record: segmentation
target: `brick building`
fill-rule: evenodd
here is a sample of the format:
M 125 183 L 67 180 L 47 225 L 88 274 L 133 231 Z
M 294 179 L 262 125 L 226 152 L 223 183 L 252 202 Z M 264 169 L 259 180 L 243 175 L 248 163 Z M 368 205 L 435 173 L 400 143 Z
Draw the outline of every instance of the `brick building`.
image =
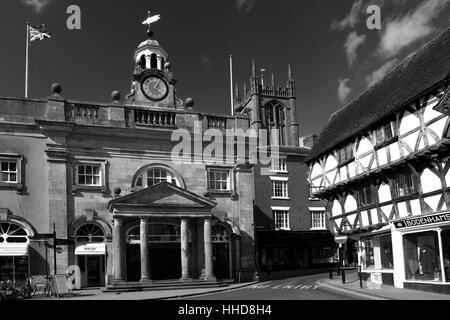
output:
M 264 83 L 264 75 L 257 76 L 255 64 L 253 61 L 249 90 L 246 85 L 241 96 L 236 87 L 235 110 L 238 114 L 249 116 L 251 126 L 255 131 L 263 130 L 258 137 L 260 141 L 265 139 L 272 148 L 269 152 L 271 162 L 268 166 L 259 160 L 254 170 L 255 192 L 255 204 L 254 209 L 257 245 L 257 259 L 260 269 L 264 271 L 268 260 L 272 261 L 274 270 L 298 269 L 319 267 L 335 262 L 336 246 L 329 230 L 325 204 L 318 199 L 311 198 L 308 182 L 308 168 L 304 162 L 316 137 L 314 136 L 300 139 L 297 112 L 295 82 L 289 65 L 287 84 L 283 86 L 276 86 L 273 74 L 269 85 Z

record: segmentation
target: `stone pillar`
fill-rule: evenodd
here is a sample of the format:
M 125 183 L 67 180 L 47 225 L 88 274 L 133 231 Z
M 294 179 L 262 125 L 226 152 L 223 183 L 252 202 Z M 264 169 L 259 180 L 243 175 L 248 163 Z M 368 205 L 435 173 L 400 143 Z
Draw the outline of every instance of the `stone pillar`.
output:
M 157 69 L 159 70 L 163 70 L 162 59 L 161 55 L 160 57 L 159 55 L 157 58 Z
M 123 255 L 122 248 L 122 223 L 123 223 L 121 218 L 114 218 L 113 235 L 113 261 L 114 277 L 114 281 L 124 281 L 122 270 L 122 259 Z
M 151 55 L 147 55 L 145 56 L 146 60 L 146 69 L 150 69 L 151 67 Z
M 181 261 L 182 273 L 181 280 L 188 280 L 190 279 L 189 272 L 189 251 L 188 230 L 188 221 L 190 221 L 186 218 L 182 218 L 181 223 Z
M 204 225 L 204 243 L 205 265 L 205 280 L 214 280 L 216 279 L 214 275 L 213 264 L 213 251 L 211 237 L 211 218 L 207 217 L 209 218 L 205 218 Z
M 140 245 L 141 267 L 141 282 L 145 282 L 149 280 L 149 274 L 148 270 L 149 260 L 148 251 L 149 253 L 148 246 L 148 222 L 146 218 L 141 218 L 140 221 Z

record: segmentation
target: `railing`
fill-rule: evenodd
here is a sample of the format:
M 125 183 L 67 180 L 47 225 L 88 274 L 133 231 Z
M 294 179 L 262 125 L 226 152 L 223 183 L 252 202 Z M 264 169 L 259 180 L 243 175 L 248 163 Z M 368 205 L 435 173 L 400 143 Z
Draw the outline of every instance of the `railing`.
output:
M 278 87 L 277 88 L 270 86 L 264 86 L 266 87 L 262 87 L 261 92 L 264 95 L 275 96 L 280 97 L 284 97 L 288 98 L 290 95 L 290 91 L 288 88 Z
M 170 128 L 176 127 L 176 113 L 163 111 L 146 110 L 140 109 L 134 109 L 134 125 L 142 125 L 158 127 L 172 127 Z
M 227 129 L 227 118 L 214 116 L 209 116 L 207 117 L 208 121 L 208 129 Z
M 86 119 L 92 119 L 94 120 L 99 118 L 99 113 L 100 107 L 86 104 L 81 104 L 75 103 L 77 104 L 70 104 L 69 107 L 69 116 L 70 120 L 81 119 L 85 120 Z

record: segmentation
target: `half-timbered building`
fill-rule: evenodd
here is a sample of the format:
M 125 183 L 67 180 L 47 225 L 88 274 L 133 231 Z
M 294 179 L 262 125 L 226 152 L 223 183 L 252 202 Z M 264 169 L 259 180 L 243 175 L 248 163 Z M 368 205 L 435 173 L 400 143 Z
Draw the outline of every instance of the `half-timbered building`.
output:
M 392 284 L 400 288 L 432 289 L 441 292 L 450 292 L 450 130 L 449 108 L 450 98 L 450 28 L 409 56 L 380 81 L 368 89 L 352 102 L 332 115 L 307 160 L 310 168 L 309 177 L 312 195 L 327 200 L 332 228 L 338 241 L 348 238 L 358 241 L 358 259 L 364 274 L 374 283 Z

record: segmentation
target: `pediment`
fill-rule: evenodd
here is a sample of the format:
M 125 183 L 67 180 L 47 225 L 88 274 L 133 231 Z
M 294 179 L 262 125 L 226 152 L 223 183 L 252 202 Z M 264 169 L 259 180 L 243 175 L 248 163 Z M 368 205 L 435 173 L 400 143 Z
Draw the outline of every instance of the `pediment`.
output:
M 159 184 L 110 201 L 109 206 L 110 211 L 117 208 L 136 207 L 141 209 L 146 208 L 153 211 L 154 209 L 161 208 L 169 209 L 170 208 L 191 208 L 206 209 L 210 210 L 216 206 L 216 203 L 208 199 L 168 183 L 164 182 Z

